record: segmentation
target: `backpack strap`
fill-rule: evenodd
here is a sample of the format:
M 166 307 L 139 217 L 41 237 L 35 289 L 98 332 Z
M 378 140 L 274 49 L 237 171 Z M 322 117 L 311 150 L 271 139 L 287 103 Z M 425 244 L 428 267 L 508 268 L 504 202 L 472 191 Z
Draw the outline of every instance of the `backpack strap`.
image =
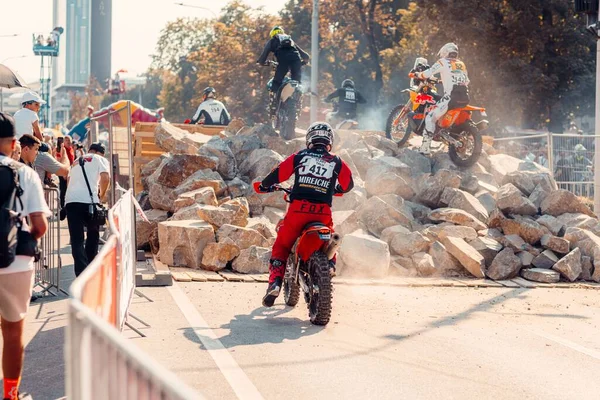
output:
M 95 204 L 92 191 L 89 182 L 85 169 L 84 165 L 85 163 L 84 158 L 83 156 L 79 158 L 79 164 L 82 170 L 83 175 L 86 183 L 91 200 L 91 204 Z

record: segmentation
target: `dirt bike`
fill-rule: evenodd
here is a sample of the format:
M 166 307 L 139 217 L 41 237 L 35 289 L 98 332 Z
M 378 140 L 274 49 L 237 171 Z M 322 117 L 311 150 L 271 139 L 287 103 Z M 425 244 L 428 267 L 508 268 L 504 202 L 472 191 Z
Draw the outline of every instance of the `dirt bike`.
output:
M 309 313 L 309 317 L 312 324 L 319 325 L 326 325 L 330 319 L 332 307 L 332 274 L 330 270 L 329 260 L 333 258 L 342 241 L 340 235 L 335 233 L 327 226 L 319 222 L 308 223 L 303 230 L 296 242 L 288 259 L 283 282 L 283 287 L 285 304 L 293 307 L 297 305 L 302 291 Z M 286 193 L 284 199 L 289 202 L 290 189 L 275 184 L 269 191 L 282 191 Z M 260 183 L 255 182 L 254 186 L 255 192 L 264 193 L 259 189 Z
M 418 127 L 423 121 L 427 111 L 442 97 L 437 94 L 435 85 L 439 81 L 435 79 L 429 79 L 417 85 L 401 91 L 409 94 L 409 98 L 406 104 L 401 104 L 392 109 L 387 119 L 386 126 L 386 137 L 397 142 L 399 146 L 403 146 L 408 140 L 413 132 L 416 132 Z
M 278 91 L 275 95 L 275 99 L 276 105 L 274 110 L 269 110 L 273 129 L 280 132 L 280 136 L 287 140 L 295 139 L 295 133 L 296 123 L 299 113 L 302 108 L 302 87 L 300 82 L 293 80 L 286 76 L 283 81 Z M 266 63 L 276 69 L 278 62 L 270 60 Z M 266 86 L 270 92 L 273 82 L 273 78 L 271 78 Z
M 358 129 L 359 124 L 350 114 L 346 113 L 340 113 L 338 104 L 335 103 L 332 110 L 327 110 L 326 115 L 326 122 L 335 127 L 335 129 L 343 129 L 347 130 Z

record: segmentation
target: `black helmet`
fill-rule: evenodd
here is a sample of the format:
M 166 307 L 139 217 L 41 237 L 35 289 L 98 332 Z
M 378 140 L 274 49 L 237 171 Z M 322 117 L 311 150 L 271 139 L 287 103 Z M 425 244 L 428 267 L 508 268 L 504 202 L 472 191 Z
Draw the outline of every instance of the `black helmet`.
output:
M 203 99 L 206 99 L 211 93 L 213 98 L 214 97 L 216 93 L 216 90 L 212 87 L 208 87 L 204 89 L 203 94 Z
M 349 79 L 345 79 L 342 83 L 342 88 L 354 88 L 355 86 L 353 80 Z
M 306 146 L 321 144 L 319 145 L 328 145 L 332 146 L 334 137 L 332 127 L 328 123 L 324 122 L 316 122 L 311 124 L 307 131 L 306 138 Z

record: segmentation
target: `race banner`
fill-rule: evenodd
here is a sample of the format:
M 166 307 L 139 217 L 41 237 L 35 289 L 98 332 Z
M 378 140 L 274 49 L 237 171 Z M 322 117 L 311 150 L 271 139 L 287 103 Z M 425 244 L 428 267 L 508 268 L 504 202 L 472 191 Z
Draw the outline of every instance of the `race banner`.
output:
M 129 307 L 135 290 L 136 256 L 134 211 L 134 198 L 131 190 L 127 190 L 120 198 L 109 212 L 109 224 L 114 233 L 118 235 L 117 258 L 117 269 L 118 273 L 117 278 L 118 314 L 118 326 L 121 331 L 126 321 Z

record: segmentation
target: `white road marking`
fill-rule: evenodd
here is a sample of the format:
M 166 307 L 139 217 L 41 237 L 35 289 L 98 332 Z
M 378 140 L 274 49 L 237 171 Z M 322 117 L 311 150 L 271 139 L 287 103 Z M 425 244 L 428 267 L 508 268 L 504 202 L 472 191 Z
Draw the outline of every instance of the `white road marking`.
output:
M 600 351 L 595 350 L 587 348 L 576 343 L 570 341 L 566 339 L 543 332 L 539 331 L 535 331 L 531 330 L 531 332 L 569 348 L 576 351 L 594 358 L 600 360 Z
M 223 345 L 209 326 L 199 312 L 176 282 L 168 289 L 178 307 L 186 318 L 196 336 L 204 346 L 209 353 L 239 399 L 246 400 L 265 400 L 256 387 L 236 362 L 228 351 Z

